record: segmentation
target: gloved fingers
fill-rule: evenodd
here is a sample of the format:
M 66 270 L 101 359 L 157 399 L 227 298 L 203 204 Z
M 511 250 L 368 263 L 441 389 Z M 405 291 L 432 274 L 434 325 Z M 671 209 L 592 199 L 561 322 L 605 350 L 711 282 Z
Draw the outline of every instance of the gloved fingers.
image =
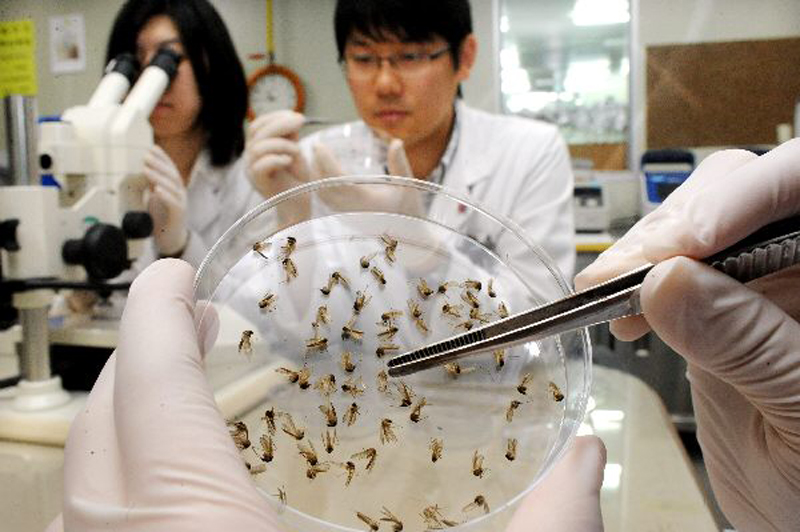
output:
M 151 189 L 160 189 L 164 192 L 168 193 L 170 197 L 175 199 L 175 202 L 181 202 L 185 203 L 186 194 L 186 190 L 182 183 L 170 179 L 158 174 L 154 174 L 150 175 L 147 175 L 149 181 L 151 185 Z
M 389 142 L 387 153 L 387 169 L 391 175 L 405 177 L 414 177 L 412 168 L 406 154 L 403 141 L 396 138 Z
M 128 473 L 129 490 L 147 492 L 147 486 L 163 480 L 167 468 L 173 464 L 175 473 L 196 477 L 188 483 L 205 482 L 199 473 L 208 467 L 224 467 L 235 472 L 238 467 L 246 480 L 246 473 L 215 405 L 213 395 L 204 373 L 195 323 L 192 290 L 193 269 L 186 262 L 166 259 L 154 263 L 138 276 L 132 285 L 120 327 L 120 340 L 117 352 L 116 377 L 114 389 L 116 424 L 124 468 Z M 236 474 L 231 472 L 216 480 L 223 486 L 228 479 Z
M 78 414 L 71 425 L 65 446 L 64 477 L 65 504 L 79 508 L 85 505 L 111 505 L 123 502 L 119 499 L 124 491 L 119 479 L 125 478 L 120 469 L 117 435 L 114 430 L 114 411 L 113 407 L 114 383 L 116 368 L 116 352 L 110 356 L 94 384 L 84 407 Z M 68 522 L 75 530 L 82 529 Z
M 709 255 L 735 243 L 766 223 L 800 213 L 800 189 L 797 185 L 800 180 L 800 139 L 794 139 L 757 158 L 744 156 L 737 152 L 721 152 L 712 162 L 722 165 L 720 158 L 736 168 L 725 174 L 707 172 L 700 188 L 676 209 L 671 217 L 658 227 L 650 241 L 644 243 L 644 254 L 653 262 L 679 254 L 700 258 Z
M 165 214 L 182 207 L 182 202 L 169 191 L 158 185 L 153 191 L 151 196 L 151 200 L 156 201 L 159 209 L 165 209 Z
M 305 118 L 302 114 L 288 110 L 281 110 L 258 116 L 247 128 L 247 140 L 250 141 L 264 139 L 271 137 L 298 137 L 300 129 L 305 122 Z
M 644 317 L 640 316 L 633 316 L 612 321 L 609 325 L 611 333 L 619 340 L 628 342 L 633 341 L 645 335 L 652 329 Z
M 315 177 L 320 178 L 335 177 L 344 175 L 340 164 L 337 158 L 331 149 L 323 143 L 317 142 L 312 146 L 313 156 L 312 166 Z
M 794 437 L 796 445 L 800 446 L 800 420 L 797 416 L 800 405 L 800 325 L 775 305 L 750 288 L 703 264 L 684 257 L 677 257 L 658 264 L 645 279 L 641 294 L 642 309 L 653 330 L 671 347 L 694 365 L 733 387 L 758 409 L 772 427 L 785 437 Z
M 301 151 L 298 143 L 294 141 L 276 137 L 269 137 L 271 138 L 259 139 L 251 141 L 247 148 L 248 157 L 253 161 L 265 156 L 278 155 L 290 156 L 293 159 L 301 156 Z
M 174 163 L 166 152 L 159 145 L 153 145 L 148 152 L 144 159 L 145 169 L 149 170 L 153 173 L 157 173 L 167 178 L 174 180 L 181 181 L 180 174 Z
M 288 170 L 291 166 L 293 161 L 291 157 L 287 155 L 265 155 L 250 163 L 250 171 L 252 176 L 265 176 L 272 177 L 275 172 L 279 170 Z
M 606 459 L 606 450 L 601 440 L 595 436 L 577 437 L 568 451 L 539 484 L 525 498 L 520 505 L 507 528 L 507 532 L 527 532 L 533 530 L 557 530 L 561 532 L 582 532 L 601 531 L 603 527 L 599 499 Z

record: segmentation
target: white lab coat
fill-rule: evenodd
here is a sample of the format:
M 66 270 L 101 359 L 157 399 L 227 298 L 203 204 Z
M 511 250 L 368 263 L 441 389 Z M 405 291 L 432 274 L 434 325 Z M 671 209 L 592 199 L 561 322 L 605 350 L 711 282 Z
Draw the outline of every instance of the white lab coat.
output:
M 573 178 L 569 155 L 564 142 L 556 127 L 539 121 L 518 117 L 493 114 L 473 109 L 459 101 L 458 106 L 459 133 L 458 144 L 451 163 L 444 176 L 442 186 L 468 197 L 493 215 L 508 218 L 520 225 L 528 238 L 543 249 L 555 263 L 567 282 L 571 287 L 575 264 L 574 223 L 572 210 Z M 521 251 L 508 248 L 510 239 L 501 233 L 484 227 L 459 211 L 442 213 L 453 226 L 496 249 L 500 256 L 522 256 Z M 324 131 L 307 137 L 301 143 L 306 154 L 313 143 L 331 136 Z M 362 121 L 350 124 L 352 130 L 368 128 Z M 357 130 L 351 136 L 362 139 L 370 134 Z

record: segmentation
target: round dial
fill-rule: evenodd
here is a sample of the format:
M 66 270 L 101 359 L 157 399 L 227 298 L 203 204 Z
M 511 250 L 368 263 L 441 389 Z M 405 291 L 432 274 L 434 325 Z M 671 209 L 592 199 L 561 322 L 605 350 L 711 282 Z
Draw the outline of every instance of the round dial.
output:
M 260 114 L 283 109 L 290 109 L 302 113 L 305 97 L 303 88 L 299 77 L 291 70 L 283 66 L 272 64 L 255 72 L 248 80 L 249 94 L 249 104 L 248 117 L 250 121 Z

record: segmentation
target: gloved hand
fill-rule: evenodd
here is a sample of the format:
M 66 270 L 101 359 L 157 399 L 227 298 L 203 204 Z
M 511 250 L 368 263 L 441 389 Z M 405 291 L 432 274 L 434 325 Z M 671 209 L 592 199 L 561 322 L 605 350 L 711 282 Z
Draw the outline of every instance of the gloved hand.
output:
M 168 155 L 161 147 L 154 145 L 146 156 L 144 172 L 151 188 L 148 208 L 154 224 L 153 236 L 159 255 L 175 255 L 185 248 L 189 234 L 186 223 L 187 197 L 186 187 L 178 170 Z
M 222 530 L 277 531 L 276 521 L 263 498 L 256 492 L 219 412 L 204 373 L 201 346 L 210 346 L 215 336 L 215 320 L 203 320 L 209 324 L 199 339 L 195 330 L 192 291 L 193 269 L 183 261 L 167 259 L 151 264 L 133 283 L 121 324 L 119 345 L 99 376 L 85 406 L 72 424 L 65 450 L 63 529 L 69 531 L 217 531 Z M 60 530 L 60 517 L 48 530 Z
M 250 178 L 255 188 L 267 199 L 277 194 L 313 179 L 309 167 L 302 154 L 298 143 L 300 129 L 306 119 L 302 114 L 287 110 L 282 110 L 260 115 L 248 126 L 245 150 L 245 158 Z
M 599 499 L 606 459 L 605 447 L 600 439 L 595 436 L 577 437 L 568 451 L 543 480 L 522 502 L 508 527 L 506 532 L 528 532 L 534 530 L 569 532 L 595 532 L 603 530 L 603 525 Z
M 62 530 L 88 532 L 101 531 L 130 532 L 160 530 L 201 532 L 222 530 L 279 531 L 276 518 L 255 488 L 216 406 L 203 370 L 203 352 L 213 344 L 217 322 L 206 317 L 199 339 L 195 326 L 196 313 L 192 299 L 193 270 L 185 262 L 166 258 L 151 265 L 133 283 L 121 324 L 119 346 L 101 373 L 84 408 L 71 427 L 65 451 L 64 511 L 48 528 L 49 532 Z M 598 498 L 604 460 L 603 446 L 596 437 L 578 438 L 572 449 L 523 503 L 508 532 L 526 530 L 544 523 L 559 523 L 550 529 L 569 530 L 561 524 L 588 525 L 580 530 L 600 530 Z
M 641 297 L 644 316 L 613 323 L 612 330 L 619 338 L 631 340 L 652 328 L 669 346 L 686 358 L 701 445 L 714 492 L 726 516 L 739 531 L 800 530 L 800 325 L 797 320 L 800 316 L 800 267 L 791 268 L 744 285 L 688 257 L 705 257 L 732 244 L 768 223 L 800 212 L 800 140 L 792 140 L 760 157 L 744 151 L 724 151 L 706 159 L 683 186 L 676 190 L 660 208 L 637 224 L 629 233 L 575 279 L 579 290 L 649 261 L 658 263 L 644 281 Z

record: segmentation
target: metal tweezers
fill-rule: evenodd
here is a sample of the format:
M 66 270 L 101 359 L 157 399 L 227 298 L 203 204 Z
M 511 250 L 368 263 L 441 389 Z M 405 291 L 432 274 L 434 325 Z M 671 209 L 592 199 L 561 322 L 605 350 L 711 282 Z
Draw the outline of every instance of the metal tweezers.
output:
M 640 289 L 646 275 L 653 268 L 653 264 L 647 264 L 634 270 L 605 282 L 551 303 L 498 320 L 481 327 L 394 357 L 387 362 L 389 376 L 397 377 L 411 374 L 473 355 L 521 343 L 540 340 L 550 336 L 610 321 L 619 318 L 641 314 Z M 800 263 L 800 215 L 767 225 L 736 244 L 701 261 L 743 283 Z

